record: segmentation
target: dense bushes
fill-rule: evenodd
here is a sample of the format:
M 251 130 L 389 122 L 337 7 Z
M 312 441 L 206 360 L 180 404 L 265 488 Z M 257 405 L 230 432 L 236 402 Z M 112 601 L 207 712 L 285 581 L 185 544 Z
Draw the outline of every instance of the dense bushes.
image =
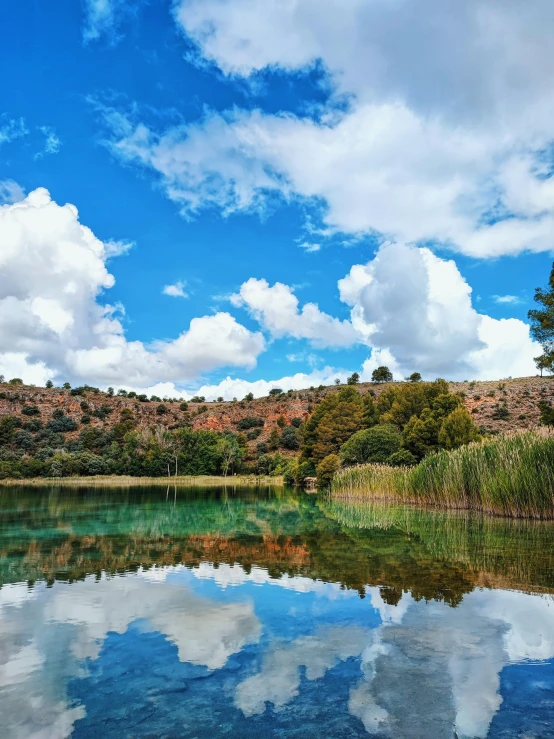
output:
M 394 455 L 391 464 L 398 465 L 404 462 L 410 465 L 440 448 L 453 449 L 478 439 L 478 433 L 470 415 L 463 406 L 461 396 L 450 393 L 447 382 L 441 379 L 428 383 L 417 381 L 390 387 L 375 400 L 371 393 L 362 396 L 355 387 L 349 386 L 324 398 L 304 426 L 301 459 L 319 463 L 329 455 L 338 455 L 344 465 L 387 462 Z
M 264 419 L 255 417 L 246 417 L 237 421 L 237 428 L 241 430 L 246 430 L 254 428 L 260 428 L 264 426 Z
M 394 454 L 400 451 L 402 444 L 402 435 L 398 428 L 390 424 L 383 424 L 356 433 L 340 447 L 340 459 L 344 464 L 385 463 Z

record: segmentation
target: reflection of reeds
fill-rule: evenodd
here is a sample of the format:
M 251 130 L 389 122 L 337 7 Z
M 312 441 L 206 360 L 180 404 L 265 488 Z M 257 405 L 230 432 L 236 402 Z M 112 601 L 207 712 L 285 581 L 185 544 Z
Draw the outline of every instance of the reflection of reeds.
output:
M 181 487 L 224 487 L 228 488 L 250 486 L 283 486 L 283 476 L 257 476 L 237 475 L 228 477 L 218 476 L 189 476 L 155 477 L 107 476 L 74 477 L 60 478 L 41 478 L 0 480 L 0 484 L 11 486 L 15 485 L 49 487 L 55 486 L 78 487 L 106 487 L 115 488 L 145 486 L 165 486 L 169 485 Z
M 554 518 L 554 434 L 542 431 L 534 431 L 525 433 L 485 440 L 467 445 L 451 452 L 442 451 L 428 456 L 415 468 L 393 468 L 382 465 L 366 465 L 343 470 L 336 475 L 332 485 L 332 494 L 337 497 L 350 496 L 387 499 L 457 508 L 475 509 L 494 514 L 518 517 Z
M 398 530 L 406 533 L 413 542 L 421 542 L 429 556 L 436 560 L 464 566 L 478 576 L 475 582 L 487 587 L 513 588 L 535 592 L 554 592 L 554 551 L 551 544 L 554 536 L 554 524 L 549 521 L 493 517 L 466 510 L 451 511 L 425 508 L 419 506 L 399 504 L 394 505 L 380 501 L 347 500 L 331 497 L 324 505 L 328 515 L 350 530 Z

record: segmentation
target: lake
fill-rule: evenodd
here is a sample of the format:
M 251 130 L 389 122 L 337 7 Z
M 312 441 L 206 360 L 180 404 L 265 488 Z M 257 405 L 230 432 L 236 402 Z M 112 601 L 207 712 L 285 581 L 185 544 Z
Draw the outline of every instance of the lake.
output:
M 374 738 L 554 738 L 554 524 L 410 508 L 349 504 L 281 489 L 69 488 L 0 488 L 0 737 L 4 739 L 249 738 Z

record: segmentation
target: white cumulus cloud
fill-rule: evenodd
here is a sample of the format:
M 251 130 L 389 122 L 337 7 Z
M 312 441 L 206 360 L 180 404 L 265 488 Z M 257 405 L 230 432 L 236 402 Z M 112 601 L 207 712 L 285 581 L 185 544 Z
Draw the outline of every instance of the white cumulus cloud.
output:
M 369 380 L 371 371 L 377 364 L 385 364 L 402 375 L 417 370 L 429 378 L 441 376 L 451 379 L 481 378 L 494 379 L 499 377 L 528 375 L 534 373 L 533 357 L 537 355 L 538 347 L 530 338 L 528 325 L 517 319 L 497 319 L 478 313 L 472 305 L 470 287 L 459 271 L 454 261 L 442 259 L 428 249 L 399 244 L 384 244 L 374 259 L 365 265 L 354 265 L 347 276 L 338 282 L 341 299 L 351 306 L 353 324 L 375 351 L 364 367 L 363 378 Z
M 231 298 L 234 305 L 246 307 L 254 318 L 275 338 L 286 336 L 297 339 L 306 339 L 316 346 L 323 347 L 347 347 L 357 342 L 359 338 L 350 322 L 346 320 L 342 321 L 320 311 L 315 303 L 307 303 L 300 309 L 298 300 L 290 286 L 277 282 L 272 286 L 264 279 L 251 278 L 241 285 L 239 293 Z
M 72 205 L 58 206 L 43 188 L 32 192 L 22 201 L 0 206 L 0 371 L 7 376 L 15 372 L 26 381 L 37 382 L 55 376 L 104 385 L 117 384 L 142 387 L 163 381 L 187 383 L 216 368 L 226 366 L 252 368 L 266 345 L 262 334 L 249 331 L 226 312 L 191 319 L 189 328 L 174 340 L 158 341 L 147 347 L 140 341 L 127 341 L 120 318 L 121 309 L 102 302 L 103 293 L 115 283 L 106 266 L 107 259 L 124 251 L 130 245 L 117 242 L 104 243 L 79 221 L 77 209 Z

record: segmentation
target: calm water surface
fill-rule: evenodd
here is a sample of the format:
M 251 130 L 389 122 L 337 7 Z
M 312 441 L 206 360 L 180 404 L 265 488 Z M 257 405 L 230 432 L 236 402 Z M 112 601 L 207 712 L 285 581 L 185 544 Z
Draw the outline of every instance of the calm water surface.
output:
M 0 490 L 0 737 L 4 739 L 241 738 L 252 737 L 388 737 L 447 738 L 554 737 L 554 527 L 550 524 L 508 521 L 460 514 L 341 504 L 280 490 L 40 489 Z

